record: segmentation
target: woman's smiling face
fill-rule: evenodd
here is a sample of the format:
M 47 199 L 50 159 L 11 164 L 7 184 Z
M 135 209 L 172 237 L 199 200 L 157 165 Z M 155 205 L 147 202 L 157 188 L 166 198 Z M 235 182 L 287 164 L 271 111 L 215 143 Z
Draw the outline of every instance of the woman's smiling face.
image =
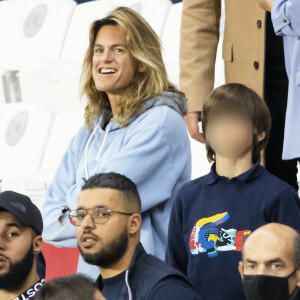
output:
M 114 95 L 122 95 L 132 81 L 136 71 L 136 65 L 128 50 L 126 43 L 124 34 L 121 28 L 117 25 L 106 25 L 101 27 L 97 34 L 94 45 L 93 64 L 93 69 L 92 73 L 96 88 L 99 91 Z

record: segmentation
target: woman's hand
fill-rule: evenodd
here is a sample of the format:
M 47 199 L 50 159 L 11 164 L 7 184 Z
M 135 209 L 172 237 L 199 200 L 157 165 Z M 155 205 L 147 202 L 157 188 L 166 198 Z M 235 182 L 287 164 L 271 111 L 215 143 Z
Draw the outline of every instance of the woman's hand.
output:
M 271 12 L 272 5 L 274 1 L 275 0 L 254 0 L 257 4 L 257 5 L 263 9 L 268 11 Z

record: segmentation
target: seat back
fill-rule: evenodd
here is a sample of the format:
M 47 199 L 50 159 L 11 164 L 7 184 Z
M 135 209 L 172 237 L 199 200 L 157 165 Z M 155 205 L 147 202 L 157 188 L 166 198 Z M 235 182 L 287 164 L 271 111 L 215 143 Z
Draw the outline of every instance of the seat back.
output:
M 0 2 L 0 34 L 1 38 L 0 57 L 0 66 L 6 67 L 13 70 L 18 70 L 34 63 L 58 59 L 60 55 L 68 26 L 76 3 L 72 0 L 13 0 L 9 1 Z
M 42 247 L 42 252 L 45 259 L 46 265 L 46 273 L 45 280 L 48 281 L 55 278 L 69 275 L 77 273 L 77 268 L 79 257 L 79 252 L 78 248 L 58 248 L 50 244 L 43 242 Z
M 12 104 L 5 104 L 0 106 L 0 178 L 15 176 L 21 172 L 38 170 L 40 168 L 43 155 L 53 121 L 55 113 L 49 106 L 40 104 L 33 104 L 16 103 Z
M 74 110 L 62 111 L 57 114 L 52 127 L 46 147 L 46 148 L 41 165 L 41 170 L 46 171 L 50 171 L 54 172 L 57 168 L 70 142 L 73 137 L 84 123 L 84 109 L 72 109 Z
M 0 35 L 1 39 L 0 56 L 0 104 L 18 102 L 22 99 L 17 71 L 41 62 L 57 60 L 60 56 L 65 36 L 74 9 L 76 5 L 74 0 L 13 0 L 9 1 L 0 1 Z M 35 89 L 39 87 L 33 83 Z
M 127 6 L 133 9 L 142 15 L 146 19 L 159 36 L 161 34 L 168 11 L 171 6 L 171 2 L 167 0 L 99 0 L 85 3 L 78 5 L 75 10 L 67 33 L 66 40 L 63 47 L 61 58 L 61 60 L 82 63 L 89 41 L 89 28 L 92 22 L 98 19 L 105 17 L 112 10 L 119 6 Z
M 168 75 L 169 80 L 178 87 L 179 85 L 179 76 L 180 66 L 179 61 L 180 39 L 180 30 L 181 22 L 182 6 L 182 2 L 172 5 L 170 9 L 166 20 L 161 39 L 163 48 L 163 57 L 166 68 Z
M 81 64 L 77 63 L 62 63 L 58 61 L 56 62 L 47 62 L 35 65 L 29 68 L 25 68 L 20 71 L 18 75 L 20 84 L 20 89 L 22 93 L 22 102 L 46 103 L 52 106 L 59 111 L 69 110 L 73 108 L 79 108 L 83 105 L 80 99 L 80 86 Z

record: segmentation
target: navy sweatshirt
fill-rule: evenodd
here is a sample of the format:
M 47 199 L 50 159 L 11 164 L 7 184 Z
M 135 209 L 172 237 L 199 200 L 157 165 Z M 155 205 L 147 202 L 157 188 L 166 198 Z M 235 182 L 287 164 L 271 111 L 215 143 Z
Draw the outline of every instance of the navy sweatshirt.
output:
M 230 180 L 225 177 L 216 175 L 215 163 L 209 174 L 184 184 L 176 197 L 170 218 L 168 244 L 166 255 L 166 261 L 186 275 L 199 295 L 206 300 L 241 300 L 245 299 L 242 288 L 242 284 L 238 269 L 238 263 L 241 259 L 241 251 L 244 240 L 254 230 L 267 223 L 274 222 L 286 224 L 300 231 L 300 205 L 299 198 L 294 189 L 286 183 L 271 174 L 261 166 L 259 160 L 250 170 Z

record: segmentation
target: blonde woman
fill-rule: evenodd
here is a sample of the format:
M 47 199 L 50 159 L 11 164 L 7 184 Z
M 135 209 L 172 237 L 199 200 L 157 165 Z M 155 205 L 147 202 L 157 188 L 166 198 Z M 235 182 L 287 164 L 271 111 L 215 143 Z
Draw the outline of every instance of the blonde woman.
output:
M 89 98 L 85 111 L 85 124 L 72 140 L 63 158 L 52 183 L 47 192 L 43 208 L 44 236 L 45 241 L 59 247 L 76 247 L 75 229 L 70 223 L 61 227 L 57 221 L 59 215 L 63 208 L 68 207 L 73 210 L 77 208 L 77 203 L 84 177 L 86 179 L 97 173 L 114 172 L 128 176 L 137 186 L 141 197 L 143 225 L 141 231 L 141 240 L 147 252 L 155 255 L 160 258 L 164 258 L 166 248 L 169 217 L 172 205 L 172 197 L 185 182 L 190 179 L 190 146 L 187 132 L 183 117 L 186 113 L 186 103 L 184 95 L 168 81 L 166 70 L 162 60 L 161 47 L 158 37 L 149 25 L 139 14 L 128 8 L 120 7 L 111 12 L 106 18 L 94 22 L 90 27 L 89 45 L 84 61 L 82 75 L 82 94 Z M 98 270 L 89 266 L 80 257 L 78 271 L 96 278 Z M 106 249 L 98 249 L 100 254 Z M 118 247 L 112 243 L 111 247 Z

